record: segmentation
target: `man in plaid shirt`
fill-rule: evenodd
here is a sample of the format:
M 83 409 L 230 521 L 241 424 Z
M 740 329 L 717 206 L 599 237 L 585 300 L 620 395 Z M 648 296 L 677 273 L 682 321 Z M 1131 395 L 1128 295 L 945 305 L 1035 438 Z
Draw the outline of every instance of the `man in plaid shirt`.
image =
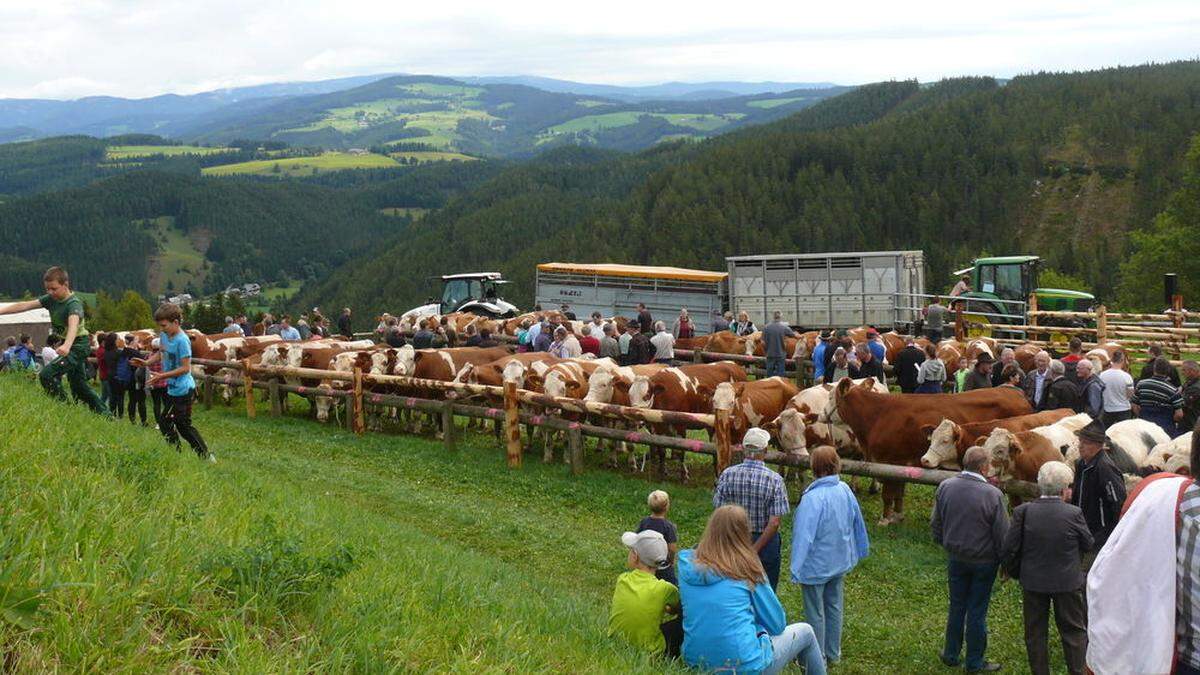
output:
M 1195 482 L 1185 490 L 1179 507 L 1180 525 L 1177 553 L 1177 576 L 1178 584 L 1176 612 L 1177 616 L 1176 644 L 1178 660 L 1176 674 L 1181 675 L 1200 675 L 1200 483 Z M 1191 460 L 1191 472 L 1193 476 L 1200 476 L 1200 453 L 1196 447 L 1197 441 L 1193 440 Z
M 773 589 L 777 588 L 781 563 L 781 538 L 779 533 L 781 517 L 789 512 L 789 504 L 782 476 L 766 467 L 763 460 L 770 437 L 765 430 L 755 427 L 748 430 L 742 444 L 746 459 L 742 463 L 726 468 L 719 477 L 713 499 L 714 508 L 729 504 L 741 506 L 748 513 L 754 544 Z

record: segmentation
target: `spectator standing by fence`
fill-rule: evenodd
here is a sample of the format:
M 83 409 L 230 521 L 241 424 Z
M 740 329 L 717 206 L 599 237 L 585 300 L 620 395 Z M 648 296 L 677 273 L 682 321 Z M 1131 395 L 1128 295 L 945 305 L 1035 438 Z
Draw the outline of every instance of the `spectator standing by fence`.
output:
M 654 362 L 670 365 L 674 358 L 674 346 L 675 338 L 669 331 L 668 333 L 664 322 L 658 321 L 656 324 L 656 334 L 650 339 L 655 351 L 653 358 Z
M 1021 389 L 1024 378 L 1024 373 L 1020 369 L 1015 358 L 1015 351 L 1011 348 L 1006 347 L 1002 350 L 999 362 L 992 367 L 992 387 L 998 387 L 1008 382 L 1009 378 L 1003 374 L 1006 368 L 1010 365 L 1016 366 L 1019 379 L 1014 385 Z
M 1051 359 L 1050 355 L 1044 351 L 1039 351 L 1035 356 L 1035 369 L 1028 373 L 1025 380 L 1026 396 L 1035 411 L 1045 410 L 1046 393 L 1051 382 L 1051 376 L 1049 371 Z
M 731 312 L 726 311 L 723 314 L 716 317 L 713 322 L 712 328 L 712 332 L 715 333 L 729 330 L 733 316 Z
M 916 393 L 942 393 L 944 384 L 946 380 L 946 373 L 945 364 L 938 358 L 935 345 L 931 343 L 925 346 L 926 359 L 922 363 L 918 373 L 918 383 Z
M 1093 364 L 1085 358 L 1076 364 L 1076 374 L 1079 386 L 1079 400 L 1075 412 L 1085 412 L 1093 419 L 1101 419 L 1103 415 L 1103 393 L 1104 385 L 1093 373 Z
M 1103 426 L 1107 428 L 1118 422 L 1132 418 L 1131 404 L 1130 399 L 1133 393 L 1134 381 L 1131 375 L 1123 369 L 1126 362 L 1126 357 L 1123 351 L 1118 351 L 1112 355 L 1110 366 L 1098 376 L 1103 385 Z
M 757 331 L 757 328 L 749 318 L 747 312 L 743 311 L 738 313 L 738 320 L 730 325 L 730 331 L 739 336 L 747 336 Z
M 622 364 L 622 355 L 620 349 L 619 341 L 616 336 L 616 326 L 612 323 L 606 323 L 603 327 L 603 336 L 600 340 L 600 350 L 599 354 L 601 358 L 610 358 L 619 364 Z
M 1131 411 L 1138 417 L 1158 425 L 1172 438 L 1178 435 L 1176 424 L 1183 419 L 1183 398 L 1177 386 L 1172 384 L 1169 379 L 1170 365 L 1164 357 L 1158 357 L 1151 363 L 1152 375 L 1137 382 L 1131 402 Z
M 781 312 L 777 311 L 773 315 L 773 321 L 762 329 L 762 339 L 764 343 L 766 362 L 766 373 L 768 377 L 777 376 L 782 377 L 786 375 L 786 366 L 787 352 L 785 348 L 785 337 L 795 337 L 794 331 L 783 321 Z
M 350 307 L 344 307 L 338 319 L 337 324 L 338 330 L 341 335 L 347 338 L 352 337 L 352 313 Z
M 110 409 L 117 418 L 123 417 L 125 413 L 125 393 L 130 376 L 129 357 L 125 352 L 124 345 L 119 343 L 119 338 L 115 332 L 111 332 L 105 335 L 104 361 L 108 376 L 110 395 Z
M 1062 500 L 1073 479 L 1072 470 L 1062 462 L 1052 461 L 1042 465 L 1036 478 L 1041 497 L 1034 501 L 1023 503 L 1014 510 L 1012 524 L 1005 538 L 1004 557 L 1006 569 L 1020 584 L 1023 590 L 1024 633 L 1029 664 L 1033 675 L 1049 675 L 1048 632 L 1049 615 L 1052 605 L 1068 670 L 1071 675 L 1084 675 L 1087 643 L 1087 610 L 1083 590 L 1085 579 L 1081 566 L 1081 555 L 1092 549 L 1093 539 L 1081 509 Z
M 1050 382 L 1045 397 L 1044 410 L 1052 410 L 1064 408 L 1075 410 L 1079 404 L 1079 389 L 1076 382 L 1066 376 L 1066 366 L 1059 360 L 1053 360 L 1049 366 Z
M 653 361 L 656 353 L 656 349 L 649 335 L 636 329 L 630 340 L 628 358 L 630 365 L 648 364 Z
M 948 557 L 949 612 L 941 661 L 950 668 L 960 665 L 965 631 L 966 649 L 965 669 L 969 672 L 993 672 L 1000 669 L 999 664 L 986 662 L 987 630 L 986 618 L 1008 524 L 1007 512 L 1002 493 L 982 476 L 982 471 L 990 457 L 982 447 L 969 448 L 963 458 L 963 471 L 957 476 L 941 483 L 937 489 L 931 524 L 933 539 L 946 550 Z
M 232 316 L 225 316 L 225 326 L 222 333 L 238 336 L 243 336 L 244 332 L 240 324 L 237 323 Z
M 858 365 L 849 365 L 849 376 L 854 379 L 872 377 L 878 382 L 886 385 L 887 381 L 884 372 L 882 362 L 875 357 L 871 349 L 867 343 L 861 343 L 855 346 L 855 353 L 858 358 Z
M 692 339 L 695 335 L 695 328 L 693 323 L 686 308 L 682 308 L 679 315 L 672 328 L 672 334 L 677 339 Z
M 826 353 L 831 347 L 831 343 L 833 335 L 832 330 L 826 330 L 820 332 L 812 352 L 811 357 L 813 365 L 813 371 L 814 383 L 820 384 L 825 382 L 827 360 L 825 359 Z M 803 366 L 798 360 L 797 369 Z
M 137 424 L 136 416 L 140 416 L 141 426 L 147 426 L 146 391 L 147 370 L 145 366 L 137 366 L 132 364 L 132 359 L 145 356 L 135 348 L 135 339 L 134 335 L 128 335 L 126 339 L 129 352 L 130 364 L 133 369 L 132 379 L 129 384 L 127 392 L 128 399 L 127 404 L 128 417 L 131 424 Z
M 1183 418 L 1178 425 L 1180 434 L 1193 430 L 1200 419 L 1200 364 L 1192 360 L 1183 362 L 1182 372 L 1184 379 L 1181 395 L 1183 399 Z
M 1074 482 L 1070 499 L 1071 503 L 1081 509 L 1094 541 L 1092 552 L 1086 553 L 1083 559 L 1083 568 L 1085 572 L 1089 569 L 1098 551 L 1104 546 L 1119 520 L 1121 508 L 1126 498 L 1126 489 L 1122 474 L 1109 456 L 1106 447 L 1108 442 L 1103 424 L 1094 421 L 1076 432 L 1079 442 L 1079 458 L 1074 465 Z
M 637 303 L 638 319 L 638 323 L 642 334 L 649 336 L 654 333 L 654 320 L 644 303 Z
M 719 477 L 713 499 L 714 508 L 734 503 L 748 514 L 753 545 L 773 589 L 777 588 L 781 561 L 781 543 L 780 528 L 781 518 L 789 512 L 787 493 L 781 476 L 767 467 L 763 461 L 770 438 L 765 430 L 753 426 L 745 435 L 742 443 L 745 456 L 743 462 L 726 468 Z
M 935 296 L 930 303 L 925 308 L 923 312 L 924 316 L 924 324 L 926 336 L 935 345 L 942 340 L 946 312 L 948 311 L 946 307 L 941 304 L 941 297 Z
M 840 480 L 840 458 L 832 446 L 820 446 L 811 453 L 811 465 L 814 479 L 805 490 L 794 516 L 790 569 L 792 582 L 802 584 L 806 622 L 811 626 L 827 663 L 837 663 L 841 657 L 841 637 L 843 622 L 843 577 L 868 555 L 869 543 L 862 514 L 856 498 L 848 486 Z
M 600 332 L 601 328 L 591 323 L 583 325 L 581 330 L 582 335 L 578 340 L 583 353 L 592 355 L 597 357 L 601 356 L 600 346 L 600 341 L 597 334 Z
M 916 345 L 915 338 L 908 336 L 904 339 L 905 345 L 896 356 L 896 361 L 893 365 L 895 378 L 902 393 L 913 393 L 917 390 L 919 370 L 926 358 L 925 352 Z

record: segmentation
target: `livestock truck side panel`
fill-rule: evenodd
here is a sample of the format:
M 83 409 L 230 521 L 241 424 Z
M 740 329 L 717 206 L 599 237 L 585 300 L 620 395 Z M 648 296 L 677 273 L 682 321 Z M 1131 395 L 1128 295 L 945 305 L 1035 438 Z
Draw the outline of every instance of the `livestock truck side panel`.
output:
M 867 324 L 883 328 L 908 325 L 917 318 L 913 298 L 924 294 L 924 261 L 922 251 L 884 251 L 814 254 L 784 254 L 727 257 L 729 280 L 729 306 L 736 313 L 744 310 L 759 327 L 770 320 L 778 310 L 789 324 L 807 329 L 846 328 Z
M 710 333 L 713 320 L 726 309 L 726 273 L 681 268 L 611 264 L 582 264 L 553 262 L 538 265 L 534 300 L 546 310 L 555 309 L 565 302 L 581 320 L 596 310 L 604 316 L 635 316 L 638 302 L 644 303 L 656 320 L 664 320 L 669 328 L 683 307 L 687 309 L 699 333 Z

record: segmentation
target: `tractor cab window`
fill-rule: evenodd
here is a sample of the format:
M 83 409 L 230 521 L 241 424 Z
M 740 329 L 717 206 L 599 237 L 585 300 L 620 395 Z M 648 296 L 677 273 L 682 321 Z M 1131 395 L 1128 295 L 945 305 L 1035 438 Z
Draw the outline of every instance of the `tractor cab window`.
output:
M 980 281 L 978 291 L 989 294 L 993 294 L 1003 300 L 1022 300 L 1025 277 L 1025 266 L 1018 264 L 1002 264 L 1000 265 L 987 265 L 980 268 Z
M 441 310 L 443 314 L 456 311 L 465 301 L 481 297 L 481 284 L 479 280 L 457 279 L 453 279 L 445 281 L 441 306 Z

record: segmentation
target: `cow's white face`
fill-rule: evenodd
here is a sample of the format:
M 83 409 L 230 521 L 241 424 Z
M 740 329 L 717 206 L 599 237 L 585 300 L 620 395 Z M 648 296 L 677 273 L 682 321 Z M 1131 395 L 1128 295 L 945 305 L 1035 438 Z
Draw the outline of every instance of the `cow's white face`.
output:
M 411 345 L 406 345 L 396 350 L 396 361 L 393 367 L 392 374 L 402 376 L 411 376 L 415 371 L 415 351 Z
M 526 364 L 519 361 L 513 360 L 506 364 L 502 372 L 502 377 L 504 382 L 513 382 L 520 388 L 524 383 L 527 370 Z
M 357 360 L 357 352 L 344 352 L 336 354 L 331 365 L 333 371 L 344 372 L 353 372 L 355 364 Z
M 545 377 L 543 385 L 543 393 L 549 396 L 558 397 L 563 397 L 567 396 L 567 383 L 566 378 L 562 372 L 558 370 L 551 370 Z
M 791 408 L 787 408 L 781 412 L 778 418 L 778 437 L 781 448 L 788 453 L 803 458 L 809 455 L 806 445 L 806 426 L 803 413 Z
M 332 408 L 333 401 L 332 397 L 318 395 L 315 398 L 316 416 L 318 421 L 325 422 L 329 419 L 329 415 Z M 325 386 L 329 382 L 322 381 L 321 384 Z
M 1002 480 L 1008 480 L 1012 478 L 1012 457 L 1014 453 L 1015 439 L 1013 435 L 1009 430 L 999 427 L 993 430 L 982 446 L 990 458 L 984 469 L 984 475 Z
M 930 444 L 928 450 L 921 458 L 921 464 L 927 468 L 935 468 L 953 463 L 957 465 L 957 442 L 960 431 L 956 423 L 948 419 L 943 419 L 939 425 L 933 430 L 930 436 Z
M 606 369 L 598 369 L 589 379 L 589 384 L 588 391 L 584 398 L 585 401 L 608 404 L 612 401 L 614 373 Z
M 641 408 L 650 408 L 653 402 L 653 398 L 650 394 L 650 381 L 649 377 L 642 375 L 636 375 L 630 386 L 629 392 L 630 402 L 631 406 Z
M 287 366 L 293 368 L 299 368 L 302 364 L 304 350 L 297 346 L 289 346 L 288 348 L 286 360 Z
M 735 391 L 733 385 L 728 382 L 720 382 L 713 393 L 712 406 L 714 410 L 732 410 L 735 403 Z
M 370 354 L 371 361 L 370 374 L 386 374 L 388 358 L 390 349 L 385 351 L 375 351 Z

